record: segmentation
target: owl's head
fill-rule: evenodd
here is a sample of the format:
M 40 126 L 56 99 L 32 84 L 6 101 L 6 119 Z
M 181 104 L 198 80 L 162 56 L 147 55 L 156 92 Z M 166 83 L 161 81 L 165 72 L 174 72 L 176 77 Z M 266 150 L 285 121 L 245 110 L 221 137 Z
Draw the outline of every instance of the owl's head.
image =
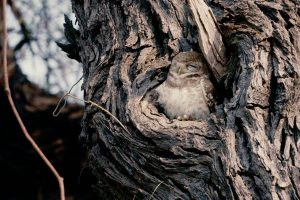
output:
M 204 74 L 207 74 L 207 65 L 205 59 L 202 54 L 195 52 L 181 52 L 173 58 L 171 66 L 169 72 L 170 75 L 178 78 L 189 77 L 200 77 Z

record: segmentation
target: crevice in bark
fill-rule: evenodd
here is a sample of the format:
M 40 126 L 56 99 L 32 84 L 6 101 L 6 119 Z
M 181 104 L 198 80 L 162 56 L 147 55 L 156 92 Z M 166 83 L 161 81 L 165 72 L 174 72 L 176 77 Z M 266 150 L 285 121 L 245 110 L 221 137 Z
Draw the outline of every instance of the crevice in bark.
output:
M 155 45 L 158 51 L 158 54 L 162 56 L 167 53 L 168 48 L 167 47 L 168 40 L 170 40 L 168 33 L 166 33 L 163 31 L 161 19 L 158 14 L 154 11 L 150 3 L 146 1 L 144 2 L 145 6 L 146 7 L 142 7 L 143 11 L 148 18 L 148 24 L 152 26 L 153 36 L 154 34 Z
M 280 154 L 281 160 L 286 161 L 288 158 L 285 157 L 285 151 L 287 143 L 287 139 L 288 135 L 287 134 L 283 129 L 281 135 L 281 139 Z
M 251 151 L 249 148 L 250 142 L 246 135 L 247 133 L 244 131 L 243 122 L 240 118 L 236 118 L 235 121 L 235 125 L 237 126 L 236 137 L 237 138 L 236 142 L 235 146 L 236 145 L 239 158 L 241 160 L 241 164 L 243 168 L 242 170 L 246 170 L 245 171 L 249 170 L 251 157 Z
M 285 27 L 287 30 L 293 27 L 294 25 L 291 23 L 290 18 L 287 12 L 283 10 L 279 10 L 279 12 L 284 20 L 285 20 Z
M 269 5 L 262 2 L 258 2 L 256 3 L 257 5 L 263 13 L 266 16 L 271 20 L 275 22 L 276 23 L 280 22 L 279 21 L 278 17 L 278 13 L 276 7 L 272 7 L 272 5 Z
M 252 109 L 252 110 L 256 107 L 267 110 L 268 108 L 269 110 L 269 106 L 265 106 L 258 104 L 251 103 L 247 105 L 246 108 L 251 109 Z

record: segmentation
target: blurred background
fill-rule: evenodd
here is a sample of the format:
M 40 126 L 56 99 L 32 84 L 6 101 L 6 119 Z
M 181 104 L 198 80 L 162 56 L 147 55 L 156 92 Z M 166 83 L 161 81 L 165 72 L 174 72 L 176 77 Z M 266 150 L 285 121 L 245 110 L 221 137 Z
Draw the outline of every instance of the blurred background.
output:
M 8 22 L 9 44 L 11 48 L 15 50 L 15 56 L 22 71 L 28 78 L 32 82 L 37 84 L 42 88 L 53 94 L 61 94 L 81 77 L 82 73 L 80 64 L 76 61 L 68 58 L 64 52 L 57 46 L 56 41 L 65 42 L 63 25 L 64 21 L 64 14 L 70 18 L 75 23 L 75 16 L 72 12 L 70 1 L 46 0 L 8 0 L 9 4 L 8 9 Z M 80 94 L 80 87 L 76 87 L 73 92 Z M 72 24 L 76 27 L 76 23 Z
M 82 75 L 81 64 L 67 57 L 65 53 L 57 46 L 56 41 L 63 43 L 66 42 L 63 26 L 64 22 L 64 14 L 68 16 L 76 28 L 75 18 L 72 12 L 70 1 L 49 0 L 8 0 L 8 5 L 6 6 L 8 31 L 8 61 L 9 79 L 13 97 L 19 112 L 28 130 L 43 151 L 64 178 L 66 193 L 66 199 L 95 199 L 89 185 L 93 182 L 85 162 L 86 156 L 83 149 L 78 142 L 78 138 L 81 131 L 80 124 L 83 113 L 83 105 L 76 101 L 69 102 L 58 117 L 53 117 L 52 113 L 61 97 Z M 3 89 L 3 67 L 1 67 L 0 77 L 1 81 L 0 104 L 0 133 L 1 137 L 0 144 L 0 199 L 9 200 L 27 199 L 32 200 L 46 200 L 59 199 L 59 190 L 57 182 L 53 175 L 25 138 L 12 112 Z M 4 9 L 1 4 L 0 14 L 1 52 L 3 48 L 2 38 L 3 28 L 3 22 L 2 13 Z M 73 90 L 72 94 L 82 98 L 81 81 Z

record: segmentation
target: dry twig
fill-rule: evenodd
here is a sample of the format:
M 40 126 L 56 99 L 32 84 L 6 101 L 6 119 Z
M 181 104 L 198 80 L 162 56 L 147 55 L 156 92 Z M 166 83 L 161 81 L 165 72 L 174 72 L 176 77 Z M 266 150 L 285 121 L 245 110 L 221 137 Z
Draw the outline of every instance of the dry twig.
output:
M 3 11 L 2 15 L 3 19 L 3 59 L 4 79 L 4 82 L 5 92 L 7 96 L 9 103 L 16 118 L 26 138 L 31 144 L 35 150 L 49 168 L 51 171 L 55 176 L 58 182 L 60 190 L 60 198 L 61 200 L 65 200 L 64 189 L 64 184 L 63 179 L 59 174 L 55 168 L 51 163 L 32 138 L 28 132 L 16 108 L 15 104 L 11 95 L 11 90 L 10 90 L 8 74 L 7 61 L 7 46 L 8 41 L 7 32 L 7 26 L 6 21 L 7 19 L 6 14 L 6 10 L 7 0 L 3 0 L 2 3 Z

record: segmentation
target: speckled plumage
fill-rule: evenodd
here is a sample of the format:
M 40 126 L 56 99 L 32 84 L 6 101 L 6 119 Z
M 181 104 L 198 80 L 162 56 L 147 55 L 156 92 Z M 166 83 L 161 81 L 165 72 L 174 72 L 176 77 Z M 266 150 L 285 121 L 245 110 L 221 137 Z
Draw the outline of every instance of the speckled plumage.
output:
M 173 60 L 166 80 L 154 90 L 158 93 L 157 103 L 162 108 L 164 112 L 170 119 L 189 120 L 197 120 L 207 118 L 210 113 L 210 108 L 213 103 L 213 97 L 214 87 L 210 80 L 206 62 L 202 54 L 194 52 L 182 52 L 175 56 Z

